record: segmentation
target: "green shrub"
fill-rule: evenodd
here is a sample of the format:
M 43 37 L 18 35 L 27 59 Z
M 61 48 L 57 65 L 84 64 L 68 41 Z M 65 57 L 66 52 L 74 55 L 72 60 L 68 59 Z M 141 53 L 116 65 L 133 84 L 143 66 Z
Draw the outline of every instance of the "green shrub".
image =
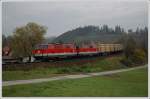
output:
M 124 65 L 128 66 L 132 66 L 133 64 L 132 60 L 128 57 L 127 59 L 127 57 L 123 57 L 121 61 Z
M 134 52 L 132 59 L 134 63 L 136 63 L 141 64 L 146 62 L 146 52 L 145 54 L 144 50 L 140 49 L 136 49 Z
M 144 50 L 140 49 L 135 49 L 133 54 L 131 55 L 129 56 L 131 57 L 126 57 L 126 55 L 122 58 L 121 62 L 127 66 L 133 66 L 140 65 L 146 63 L 146 52 L 145 54 Z

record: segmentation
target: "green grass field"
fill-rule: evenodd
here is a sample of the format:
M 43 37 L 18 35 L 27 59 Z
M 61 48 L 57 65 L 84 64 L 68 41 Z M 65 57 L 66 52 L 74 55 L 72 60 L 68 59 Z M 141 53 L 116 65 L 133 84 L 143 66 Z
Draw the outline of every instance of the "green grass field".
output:
M 91 63 L 90 62 L 82 64 L 83 65 L 77 65 L 71 64 L 69 65 L 71 66 L 63 66 L 55 67 L 50 67 L 42 68 L 42 65 L 40 68 L 36 68 L 28 70 L 12 70 L 14 71 L 6 70 L 8 71 L 3 70 L 2 75 L 3 82 L 4 81 L 13 80 L 30 79 L 39 78 L 43 78 L 55 76 L 70 74 L 82 73 L 93 72 L 99 72 L 104 71 L 117 69 L 126 68 L 123 64 L 120 63 L 121 56 L 115 56 L 111 57 L 103 58 L 99 57 L 101 58 L 96 58 L 97 61 L 95 61 Z M 75 65 L 73 66 L 72 67 L 71 65 Z M 80 61 L 79 59 L 78 61 Z
M 63 80 L 47 82 L 35 84 L 18 85 L 12 86 L 3 87 L 2 92 L 2 96 L 46 96 L 98 96 L 105 97 L 114 96 L 118 97 L 119 96 L 130 97 L 134 96 L 139 97 L 147 97 L 148 95 L 148 72 L 147 68 L 143 69 L 142 69 L 125 72 L 111 75 L 103 76 L 92 77 L 76 79 L 67 80 Z

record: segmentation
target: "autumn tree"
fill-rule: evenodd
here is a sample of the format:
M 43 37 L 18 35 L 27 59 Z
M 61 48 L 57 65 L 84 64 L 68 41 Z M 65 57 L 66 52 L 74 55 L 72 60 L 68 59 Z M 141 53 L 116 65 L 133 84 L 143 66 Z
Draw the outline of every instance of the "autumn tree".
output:
M 13 52 L 13 56 L 18 57 L 30 57 L 32 54 L 32 50 L 34 49 L 35 45 L 39 44 L 40 43 L 44 40 L 44 35 L 46 32 L 46 27 L 40 25 L 36 23 L 31 22 L 25 25 L 26 26 L 17 27 L 13 33 L 12 39 L 12 43 L 11 45 Z
M 136 43 L 134 39 L 130 36 L 127 38 L 126 45 L 124 51 L 126 57 L 128 58 L 133 55 L 134 52 L 136 47 Z

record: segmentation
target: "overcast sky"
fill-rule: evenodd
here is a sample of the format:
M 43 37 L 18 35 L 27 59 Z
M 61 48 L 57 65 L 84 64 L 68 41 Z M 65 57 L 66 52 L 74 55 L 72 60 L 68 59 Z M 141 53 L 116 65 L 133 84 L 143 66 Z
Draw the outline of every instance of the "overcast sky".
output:
M 76 0 L 70 1 L 64 1 L 62 0 L 60 1 L 37 2 L 3 2 L 2 7 L 2 32 L 7 35 L 12 34 L 12 33 L 15 28 L 15 27 L 22 26 L 28 23 L 29 22 L 35 22 L 42 25 L 47 26 L 48 28 L 46 36 L 57 36 L 69 30 L 74 29 L 80 26 L 91 25 L 93 25 L 100 26 L 104 24 L 108 24 L 109 26 L 113 27 L 116 25 L 120 25 L 126 29 L 126 30 L 132 28 L 132 29 L 136 29 L 136 27 L 143 27 L 148 25 L 148 6 L 147 2 L 139 0 L 140 1 L 132 1 L 132 2 L 125 0 L 114 0 L 110 2 L 104 1 L 106 0 L 101 0 L 75 1 Z

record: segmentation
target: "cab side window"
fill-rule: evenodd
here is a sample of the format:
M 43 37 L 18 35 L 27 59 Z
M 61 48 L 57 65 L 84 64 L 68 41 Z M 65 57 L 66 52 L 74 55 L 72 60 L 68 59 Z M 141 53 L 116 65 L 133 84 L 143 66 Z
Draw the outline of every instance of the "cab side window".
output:
M 64 46 L 67 48 L 72 48 L 68 45 Z
M 93 48 L 93 46 L 90 46 L 90 48 Z

